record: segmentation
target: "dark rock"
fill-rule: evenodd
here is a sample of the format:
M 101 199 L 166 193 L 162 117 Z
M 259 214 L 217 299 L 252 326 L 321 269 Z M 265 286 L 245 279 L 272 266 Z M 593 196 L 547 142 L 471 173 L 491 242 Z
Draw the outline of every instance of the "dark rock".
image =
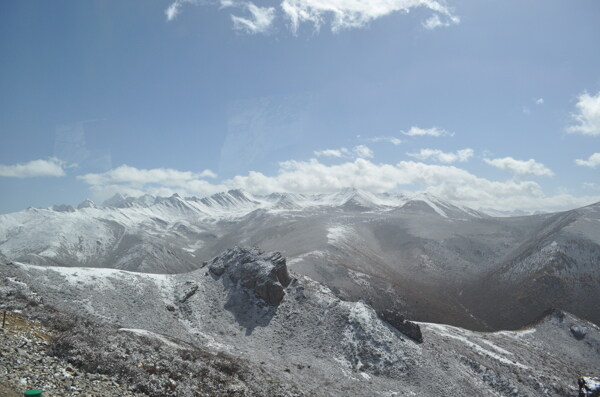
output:
M 600 397 L 600 377 L 581 377 L 578 379 L 579 391 L 578 397 Z
M 587 328 L 574 325 L 570 326 L 570 331 L 574 337 L 578 340 L 581 340 L 586 336 L 587 332 Z
M 289 276 L 285 258 L 279 253 L 264 253 L 256 248 L 249 249 L 245 248 L 236 247 L 227 251 L 223 254 L 213 259 L 208 265 L 210 272 L 219 277 L 225 275 L 230 281 L 254 292 L 255 296 L 263 300 L 269 305 L 275 306 L 279 304 L 285 295 L 284 288 L 288 286 L 293 279 Z
M 188 299 L 196 293 L 198 289 L 198 285 L 195 282 L 191 281 L 186 281 L 182 290 L 179 295 L 179 302 L 182 303 L 186 302 Z
M 410 321 L 406 320 L 401 314 L 394 310 L 387 309 L 377 312 L 380 319 L 386 322 L 396 329 L 401 332 L 408 337 L 419 343 L 423 343 L 423 337 L 419 325 Z

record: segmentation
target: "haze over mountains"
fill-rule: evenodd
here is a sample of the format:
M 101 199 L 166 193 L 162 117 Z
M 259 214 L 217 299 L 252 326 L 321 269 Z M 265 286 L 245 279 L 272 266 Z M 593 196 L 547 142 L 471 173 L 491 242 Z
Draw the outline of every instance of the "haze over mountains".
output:
M 600 204 L 561 213 L 498 218 L 429 195 L 373 194 L 352 188 L 327 195 L 274 194 L 259 197 L 236 189 L 204 198 L 161 197 L 145 196 L 137 198 L 116 196 L 99 206 L 87 199 L 76 208 L 64 205 L 0 215 L 0 253 L 10 260 L 44 266 L 106 267 L 139 272 L 175 274 L 199 269 L 203 262 L 236 245 L 256 246 L 269 251 L 279 251 L 287 257 L 290 269 L 327 285 L 343 300 L 363 300 L 379 310 L 392 308 L 415 320 L 450 324 L 476 330 L 516 329 L 532 321 L 551 308 L 560 308 L 599 324 L 600 280 L 598 269 L 600 258 Z

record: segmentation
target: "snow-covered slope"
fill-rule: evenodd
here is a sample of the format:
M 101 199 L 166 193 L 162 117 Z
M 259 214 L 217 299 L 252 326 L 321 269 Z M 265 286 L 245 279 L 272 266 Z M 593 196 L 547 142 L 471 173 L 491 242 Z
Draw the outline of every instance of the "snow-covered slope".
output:
M 346 189 L 332 194 L 306 195 L 284 193 L 258 196 L 235 190 L 203 198 L 162 197 L 144 196 L 137 198 L 116 196 L 101 205 L 86 201 L 77 208 L 33 209 L 0 216 L 0 253 L 11 260 L 37 265 L 103 267 L 154 273 L 181 273 L 200 268 L 204 261 L 235 245 L 246 245 L 281 251 L 288 257 L 294 270 L 326 284 L 346 300 L 366 299 L 376 308 L 392 307 L 419 321 L 451 323 L 479 331 L 522 326 L 549 308 L 560 307 L 600 324 L 600 318 L 594 302 L 600 295 L 597 266 L 600 247 L 600 212 L 597 205 L 563 213 L 511 218 L 494 218 L 429 195 L 373 194 L 355 189 Z M 498 301 L 506 305 L 498 314 L 492 310 Z M 543 293 L 547 288 L 556 293 Z
M 367 303 L 341 301 L 326 287 L 305 277 L 293 274 L 291 281 L 281 274 L 283 259 L 280 255 L 244 249 L 234 249 L 226 252 L 194 272 L 175 275 L 150 275 L 112 269 L 50 268 L 24 264 L 0 265 L 0 294 L 25 295 L 36 293 L 38 300 L 64 311 L 99 318 L 127 331 L 151 337 L 168 345 L 191 344 L 213 352 L 223 352 L 250 362 L 284 382 L 294 384 L 307 395 L 321 396 L 354 395 L 386 396 L 401 395 L 434 396 L 440 395 L 457 396 L 552 396 L 575 395 L 578 375 L 600 372 L 600 330 L 593 325 L 567 314 L 555 313 L 530 328 L 513 332 L 480 333 L 440 324 L 420 323 L 425 342 L 416 343 L 387 323 L 383 322 Z M 265 283 L 268 279 L 285 293 L 280 301 L 270 303 L 264 299 Z
M 376 195 L 352 189 L 348 189 L 335 194 L 310 196 L 287 194 L 273 194 L 268 196 L 256 197 L 237 189 L 204 198 L 182 198 L 176 194 L 170 197 L 155 197 L 147 195 L 136 198 L 116 195 L 99 206 L 87 199 L 76 208 L 69 206 L 54 206 L 49 209 L 33 209 L 11 214 L 0 215 L 0 252 L 10 258 L 30 263 L 73 266 L 114 267 L 133 270 L 156 272 L 179 272 L 194 269 L 200 262 L 192 253 L 227 231 L 227 223 L 237 222 L 257 210 L 275 214 L 299 212 L 314 209 L 356 209 L 386 211 L 400 207 L 406 203 L 405 197 L 388 195 Z M 448 216 L 434 203 L 431 207 L 442 216 Z M 478 214 L 464 211 L 461 216 L 478 216 Z

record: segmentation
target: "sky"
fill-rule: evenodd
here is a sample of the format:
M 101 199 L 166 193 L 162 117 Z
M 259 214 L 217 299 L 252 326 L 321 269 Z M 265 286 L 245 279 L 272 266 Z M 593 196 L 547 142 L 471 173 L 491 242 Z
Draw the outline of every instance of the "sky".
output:
M 272 192 L 329 193 L 348 186 L 375 192 L 425 192 L 477 209 L 552 211 L 571 209 L 600 201 L 600 4 L 595 0 L 566 1 L 550 0 L 274 0 L 270 1 L 204 0 L 53 1 L 7 0 L 0 3 L 0 214 L 63 203 L 75 205 L 88 197 L 99 203 L 115 194 L 205 196 L 237 187 L 258 195 Z

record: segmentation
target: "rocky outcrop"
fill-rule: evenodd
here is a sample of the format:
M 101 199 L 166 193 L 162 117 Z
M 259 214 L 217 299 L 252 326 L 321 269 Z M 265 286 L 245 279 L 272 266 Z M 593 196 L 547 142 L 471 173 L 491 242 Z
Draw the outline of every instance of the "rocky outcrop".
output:
M 278 305 L 285 295 L 284 289 L 290 284 L 291 280 L 288 271 L 285 258 L 279 253 L 265 253 L 257 248 L 245 248 L 235 247 L 216 257 L 211 261 L 207 263 L 209 271 L 217 277 L 224 277 L 227 281 L 252 291 L 256 297 L 261 299 L 269 305 L 274 306 Z
M 600 377 L 580 377 L 578 380 L 579 388 L 579 392 L 578 397 L 600 397 Z
M 401 332 L 408 337 L 419 343 L 423 343 L 423 337 L 419 325 L 410 321 L 406 320 L 401 314 L 394 310 L 387 309 L 377 312 L 379 318 L 386 322 L 396 329 Z
M 587 328 L 574 325 L 570 327 L 570 331 L 574 337 L 578 340 L 582 340 L 586 335 L 587 331 Z

